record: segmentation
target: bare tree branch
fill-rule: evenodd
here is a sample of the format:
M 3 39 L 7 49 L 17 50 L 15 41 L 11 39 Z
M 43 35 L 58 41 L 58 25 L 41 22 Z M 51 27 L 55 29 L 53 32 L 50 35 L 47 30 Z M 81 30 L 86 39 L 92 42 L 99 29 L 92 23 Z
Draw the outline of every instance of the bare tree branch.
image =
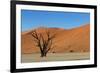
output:
M 45 55 L 47 54 L 49 50 L 53 48 L 52 45 L 52 41 L 54 37 L 55 39 L 55 34 L 51 35 L 50 31 L 46 31 L 47 39 L 44 37 L 42 33 L 37 33 L 37 31 L 35 29 L 32 33 L 32 37 L 37 41 L 34 42 L 36 42 L 38 47 L 40 48 L 42 58 L 43 56 L 47 56 Z
M 54 38 L 55 38 L 55 34 L 51 35 L 51 34 L 47 29 L 46 35 L 47 33 L 48 41 L 49 41 Z

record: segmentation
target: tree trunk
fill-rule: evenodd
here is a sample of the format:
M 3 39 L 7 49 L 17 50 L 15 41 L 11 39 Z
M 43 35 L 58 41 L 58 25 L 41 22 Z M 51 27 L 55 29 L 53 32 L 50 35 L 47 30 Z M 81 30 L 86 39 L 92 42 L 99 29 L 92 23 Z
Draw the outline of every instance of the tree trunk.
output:
M 41 52 L 41 57 L 46 57 L 47 53 L 43 52 Z

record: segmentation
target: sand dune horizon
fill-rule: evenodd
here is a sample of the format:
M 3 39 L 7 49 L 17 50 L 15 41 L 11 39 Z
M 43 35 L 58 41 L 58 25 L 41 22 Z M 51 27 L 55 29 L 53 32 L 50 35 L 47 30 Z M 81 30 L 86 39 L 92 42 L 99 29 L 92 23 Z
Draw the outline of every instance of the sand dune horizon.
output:
M 54 33 L 56 34 L 54 39 L 53 40 L 53 44 L 54 48 L 49 51 L 50 53 L 54 52 L 57 53 L 72 52 L 89 52 L 90 50 L 90 24 L 86 24 L 86 25 L 70 29 L 56 28 L 57 27 L 52 28 L 42 27 L 36 28 L 36 31 L 39 33 L 41 33 L 45 36 L 46 35 L 45 32 L 47 30 L 51 32 L 51 35 L 55 34 Z M 22 54 L 23 54 L 39 53 L 40 52 L 39 48 L 35 45 L 36 43 L 34 40 L 34 39 L 31 34 L 34 29 L 27 31 L 21 33 L 21 40 L 22 38 L 21 43 L 22 47 L 21 45 Z

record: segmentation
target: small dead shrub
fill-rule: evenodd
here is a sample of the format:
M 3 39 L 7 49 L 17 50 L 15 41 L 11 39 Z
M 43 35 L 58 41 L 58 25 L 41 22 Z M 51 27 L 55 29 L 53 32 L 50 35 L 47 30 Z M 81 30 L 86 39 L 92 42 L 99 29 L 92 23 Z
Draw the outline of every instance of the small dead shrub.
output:
M 56 53 L 54 50 L 52 53 Z
M 74 50 L 70 50 L 71 53 L 75 51 Z

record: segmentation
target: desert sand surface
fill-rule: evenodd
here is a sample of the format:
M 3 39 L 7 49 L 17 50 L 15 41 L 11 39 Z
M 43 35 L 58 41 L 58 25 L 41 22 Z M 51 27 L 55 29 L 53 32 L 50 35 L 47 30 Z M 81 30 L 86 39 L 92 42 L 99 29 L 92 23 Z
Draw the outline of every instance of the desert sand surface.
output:
M 53 40 L 53 45 L 51 45 L 55 47 L 54 48 L 49 50 L 48 54 L 47 52 L 47 57 L 45 57 L 41 58 L 40 55 L 40 50 L 36 45 L 36 41 L 35 43 L 34 39 L 31 34 L 32 34 L 32 33 L 34 29 L 32 30 L 27 31 L 23 32 L 22 31 L 21 37 L 22 41 L 21 39 L 21 51 L 22 57 L 21 55 L 22 59 L 21 57 L 22 60 L 20 60 L 24 63 L 25 62 L 35 62 L 50 61 L 60 61 L 75 60 L 85 60 L 90 58 L 90 26 L 91 25 L 88 24 L 78 27 L 70 29 L 56 28 L 52 28 L 42 27 L 36 28 L 36 30 L 38 33 L 42 33 L 46 39 L 46 35 L 45 31 L 47 30 L 50 31 L 51 35 L 55 34 L 55 38 Z
M 55 33 L 56 35 L 54 39 L 53 40 L 53 45 L 51 45 L 55 47 L 48 52 L 50 52 L 61 53 L 73 51 L 74 52 L 89 52 L 90 50 L 90 26 L 91 25 L 87 24 L 86 25 L 71 29 L 55 28 L 43 28 L 43 27 L 35 29 L 38 31 L 36 32 L 43 33 L 45 37 L 45 30 L 47 29 L 52 33 L 50 34 L 54 34 Z M 34 39 L 31 34 L 32 32 L 32 30 L 24 32 L 22 32 L 21 39 L 22 39 L 21 41 L 22 47 L 21 45 L 22 51 L 21 50 L 22 54 L 23 54 L 39 53 L 40 51 L 38 47 L 37 47 L 35 42 Z
M 38 62 L 50 62 L 54 61 L 52 62 L 57 61 L 71 61 L 75 60 L 73 61 L 82 60 L 89 60 L 90 59 L 90 55 L 89 52 L 84 52 L 86 53 L 55 53 L 57 54 L 48 53 L 47 56 L 42 58 L 42 56 L 41 58 L 39 53 L 31 54 L 22 54 L 22 61 L 21 59 L 22 63 Z

